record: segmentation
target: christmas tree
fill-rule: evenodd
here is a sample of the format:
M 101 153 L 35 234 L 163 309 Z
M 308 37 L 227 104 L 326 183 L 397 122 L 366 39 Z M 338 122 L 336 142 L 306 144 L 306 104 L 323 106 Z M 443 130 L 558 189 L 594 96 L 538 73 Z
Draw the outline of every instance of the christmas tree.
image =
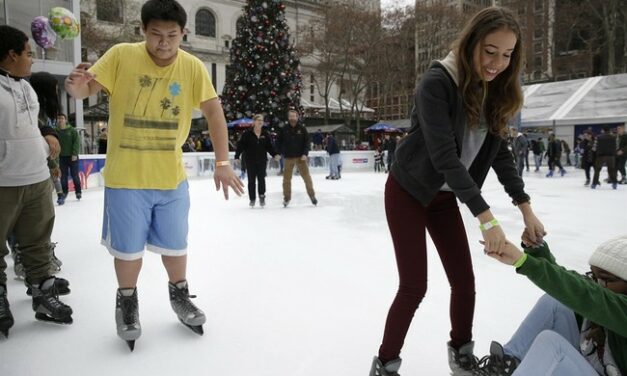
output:
M 302 113 L 300 98 L 302 79 L 299 67 L 300 62 L 289 39 L 289 30 L 285 16 L 285 6 L 281 0 L 248 0 L 243 9 L 244 14 L 237 26 L 237 35 L 231 46 L 230 53 L 231 65 L 221 97 L 224 111 L 228 122 L 244 117 L 251 117 L 258 113 L 266 115 L 266 120 L 271 127 L 282 126 L 288 109 L 295 109 Z

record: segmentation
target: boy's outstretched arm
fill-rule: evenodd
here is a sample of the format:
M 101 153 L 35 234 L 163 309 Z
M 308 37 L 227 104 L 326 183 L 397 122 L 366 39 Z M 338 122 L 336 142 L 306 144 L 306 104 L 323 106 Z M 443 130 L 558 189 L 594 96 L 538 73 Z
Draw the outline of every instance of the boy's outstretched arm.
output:
M 95 75 L 87 70 L 92 65 L 88 63 L 81 63 L 72 70 L 65 81 L 65 89 L 74 99 L 83 99 L 96 94 L 103 89 L 103 86 L 98 83 L 95 79 Z
M 216 185 L 216 190 L 219 190 L 221 185 L 223 190 L 225 199 L 228 199 L 228 189 L 230 186 L 239 197 L 244 193 L 244 186 L 242 182 L 232 169 L 230 162 L 220 166 L 220 162 L 229 162 L 228 139 L 228 133 L 226 123 L 221 105 L 218 98 L 214 98 L 203 102 L 199 105 L 207 121 L 210 134 L 213 143 L 216 160 L 216 168 L 214 174 L 214 181 Z

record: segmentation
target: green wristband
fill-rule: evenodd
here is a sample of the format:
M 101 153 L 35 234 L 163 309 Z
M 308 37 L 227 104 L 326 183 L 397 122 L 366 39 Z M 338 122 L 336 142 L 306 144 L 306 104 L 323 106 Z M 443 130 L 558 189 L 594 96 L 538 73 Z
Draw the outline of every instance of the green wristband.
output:
M 528 257 L 527 253 L 523 253 L 523 255 L 512 265 L 516 268 L 517 268 L 521 267 L 524 264 Z
M 481 223 L 479 227 L 481 231 L 486 231 L 494 227 L 499 225 L 499 221 L 498 223 L 497 219 L 493 219 L 490 221 L 482 224 Z

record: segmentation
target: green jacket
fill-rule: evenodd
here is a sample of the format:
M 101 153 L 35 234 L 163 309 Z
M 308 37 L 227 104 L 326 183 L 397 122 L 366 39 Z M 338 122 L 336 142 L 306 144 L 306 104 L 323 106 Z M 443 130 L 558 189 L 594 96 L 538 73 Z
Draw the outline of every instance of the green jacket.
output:
M 75 155 L 78 156 L 80 151 L 80 141 L 78 131 L 72 126 L 68 125 L 65 129 L 57 128 L 59 140 L 61 146 L 61 150 L 59 155 L 63 157 L 67 157 Z
M 542 247 L 535 249 L 528 248 L 524 250 L 528 255 L 527 260 L 517 269 L 517 273 L 527 276 L 531 281 L 548 294 L 575 312 L 579 325 L 586 318 L 606 329 L 611 353 L 623 375 L 627 375 L 627 295 L 617 294 L 608 289 L 603 287 L 574 271 L 570 271 L 556 264 L 554 256 L 550 252 L 548 245 L 544 243 Z

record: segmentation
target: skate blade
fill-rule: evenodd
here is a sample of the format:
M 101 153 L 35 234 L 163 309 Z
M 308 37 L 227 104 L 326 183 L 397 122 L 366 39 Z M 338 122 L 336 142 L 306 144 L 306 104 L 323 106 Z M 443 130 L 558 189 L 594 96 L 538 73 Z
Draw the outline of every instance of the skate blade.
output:
M 36 319 L 43 322 L 48 322 L 56 324 L 69 325 L 73 323 L 73 320 L 71 316 L 61 319 L 54 318 L 42 313 L 36 313 L 35 316 Z
M 128 340 L 126 341 L 125 341 L 131 352 L 135 351 L 134 350 L 135 344 L 135 340 Z
M 203 327 L 204 326 L 200 325 L 195 326 L 184 323 L 183 321 L 179 319 L 180 322 L 185 326 L 191 330 L 195 333 L 202 336 L 204 333 Z

